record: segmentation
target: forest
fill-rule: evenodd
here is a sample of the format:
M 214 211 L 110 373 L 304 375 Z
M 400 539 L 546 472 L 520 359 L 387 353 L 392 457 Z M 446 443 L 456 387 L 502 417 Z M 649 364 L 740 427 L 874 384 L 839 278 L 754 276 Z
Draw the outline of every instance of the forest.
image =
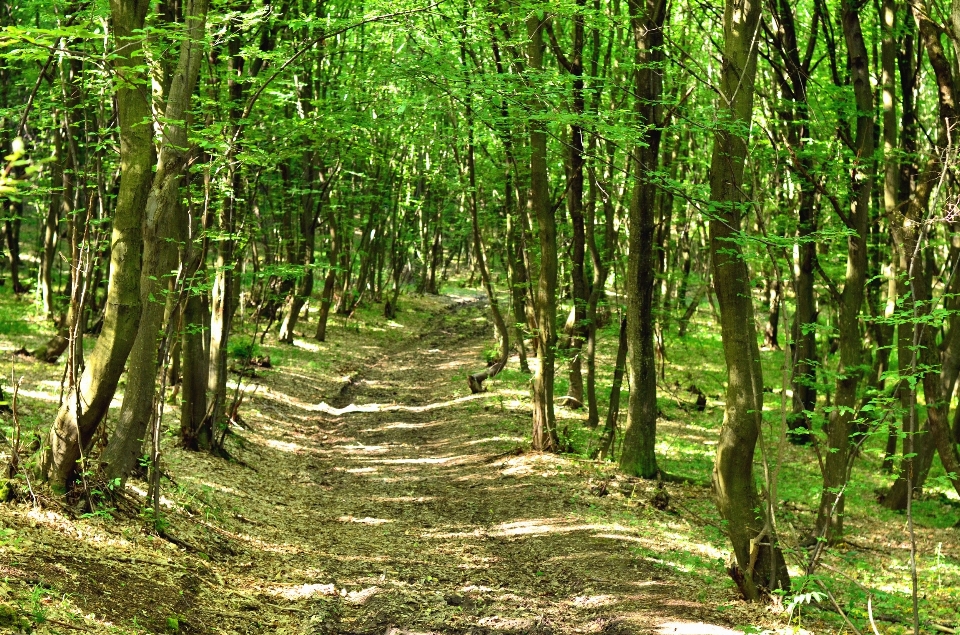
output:
M 960 58 L 960 3 L 937 0 L 674 0 L 0 0 L 0 631 L 22 633 L 559 634 L 960 633 L 960 389 Z

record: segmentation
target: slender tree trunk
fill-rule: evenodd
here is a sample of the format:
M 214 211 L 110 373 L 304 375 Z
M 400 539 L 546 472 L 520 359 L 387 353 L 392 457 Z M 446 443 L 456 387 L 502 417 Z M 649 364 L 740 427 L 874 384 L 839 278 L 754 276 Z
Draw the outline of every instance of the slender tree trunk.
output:
M 316 239 L 316 231 L 320 210 L 314 211 L 313 198 L 308 196 L 303 203 L 300 214 L 300 238 L 302 242 L 298 255 L 300 264 L 304 267 L 301 279 L 294 294 L 289 297 L 287 310 L 280 328 L 279 338 L 282 343 L 293 343 L 294 331 L 301 311 L 306 301 L 312 293 L 314 284 L 313 268 Z M 320 193 L 316 206 L 321 207 L 326 190 Z M 313 178 L 312 170 L 308 171 L 309 181 Z M 317 173 L 322 176 L 322 170 Z M 309 160 L 314 160 L 310 155 Z
M 14 294 L 23 294 L 27 289 L 20 280 L 20 269 L 22 265 L 20 255 L 20 230 L 23 213 L 23 201 L 9 201 L 7 206 L 8 216 L 4 221 L 5 236 L 10 257 L 11 283 Z
M 627 325 L 627 318 L 622 318 L 620 324 L 617 354 L 607 414 L 604 429 L 599 442 L 597 454 L 601 459 L 610 457 L 614 445 L 620 408 L 620 395 L 623 377 L 626 370 L 628 343 L 627 336 L 628 332 Z
M 61 130 L 59 126 L 55 126 L 53 130 L 54 159 L 51 163 L 51 193 L 50 202 L 44 219 L 43 230 L 43 247 L 41 259 L 39 280 L 42 302 L 47 319 L 54 319 L 57 311 L 53 276 L 58 247 L 60 216 L 63 206 L 67 204 L 64 177 L 64 156 Z
M 842 534 L 845 495 L 850 447 L 858 389 L 862 376 L 862 334 L 860 328 L 860 313 L 865 294 L 867 267 L 867 248 L 866 239 L 873 180 L 869 173 L 874 160 L 873 155 L 875 148 L 872 89 L 869 76 L 869 60 L 863 36 L 857 5 L 845 0 L 842 7 L 842 24 L 849 54 L 849 64 L 858 114 L 854 151 L 855 155 L 847 226 L 851 233 L 848 237 L 847 272 L 843 290 L 840 294 L 838 322 L 840 357 L 834 404 L 828 427 L 828 449 L 824 462 L 823 487 L 816 526 L 816 535 L 831 541 Z
M 904 414 L 901 419 L 902 431 L 904 435 L 903 450 L 898 477 L 884 498 L 883 504 L 890 509 L 905 510 L 908 502 L 908 478 L 914 490 L 921 486 L 933 458 L 933 447 L 925 442 L 930 436 L 925 424 L 923 431 L 917 430 L 917 422 L 911 418 L 911 392 L 908 383 L 902 381 L 897 391 Z M 915 45 L 916 23 L 908 7 L 904 6 L 903 18 L 895 33 L 900 45 L 896 53 L 901 87 L 899 156 L 912 157 L 919 154 L 916 94 L 919 74 L 917 70 Z M 899 162 L 897 201 L 894 215 L 888 219 L 894 246 L 894 274 L 897 298 L 905 298 L 907 305 L 899 307 L 900 311 L 910 310 L 909 298 L 907 294 L 909 274 L 909 257 L 914 251 L 904 243 L 910 234 L 903 234 L 904 214 L 915 194 L 915 185 L 920 181 L 915 159 L 907 158 Z M 912 324 L 902 322 L 897 328 L 898 368 L 901 376 L 906 377 L 910 375 L 911 346 L 913 334 Z
M 727 370 L 726 411 L 717 451 L 713 477 L 719 511 L 731 540 L 736 560 L 731 572 L 743 595 L 750 600 L 760 599 L 762 587 L 789 589 L 789 576 L 767 508 L 758 495 L 753 470 L 754 453 L 760 433 L 763 404 L 763 384 L 749 275 L 739 242 L 741 222 L 745 207 L 743 174 L 748 142 L 742 131 L 749 129 L 752 113 L 761 4 L 758 0 L 726 0 L 724 18 L 724 51 L 721 69 L 718 115 L 710 172 L 711 207 L 714 215 L 710 222 L 711 251 L 715 292 L 720 306 L 720 323 Z
M 530 205 L 537 222 L 540 251 L 539 277 L 535 301 L 538 331 L 538 357 L 539 365 L 532 384 L 533 418 L 532 446 L 535 451 L 554 452 L 560 449 L 553 402 L 556 351 L 557 273 L 558 268 L 556 223 L 549 196 L 546 125 L 543 121 L 535 116 L 528 123 L 530 139 Z M 532 83 L 535 84 L 543 67 L 543 20 L 531 14 L 526 23 L 529 40 L 527 59 Z M 530 106 L 533 112 L 539 112 L 543 106 L 535 96 Z
M 658 472 L 655 454 L 657 415 L 656 365 L 654 345 L 654 287 L 656 280 L 655 224 L 657 191 L 654 175 L 658 167 L 662 132 L 662 97 L 663 27 L 666 17 L 666 3 L 662 0 L 630 0 L 630 10 L 635 50 L 636 75 L 635 80 L 636 113 L 639 125 L 646 130 L 645 137 L 636 146 L 633 152 L 634 173 L 638 175 L 629 211 L 629 252 L 627 282 L 628 367 L 630 388 L 627 425 L 619 468 L 628 473 L 645 478 L 654 478 Z

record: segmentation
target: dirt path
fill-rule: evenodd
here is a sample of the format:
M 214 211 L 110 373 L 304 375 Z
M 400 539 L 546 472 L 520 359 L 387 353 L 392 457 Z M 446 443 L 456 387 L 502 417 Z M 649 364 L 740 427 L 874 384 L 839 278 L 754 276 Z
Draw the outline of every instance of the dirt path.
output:
M 288 607 L 299 615 L 304 633 L 459 632 L 596 632 L 619 633 L 675 632 L 668 622 L 725 621 L 696 601 L 697 583 L 642 555 L 657 545 L 628 519 L 611 520 L 583 488 L 581 469 L 564 459 L 522 453 L 529 414 L 503 406 L 504 394 L 462 396 L 464 371 L 475 368 L 487 328 L 465 333 L 451 331 L 442 318 L 426 332 L 374 355 L 327 404 L 306 385 L 294 396 L 266 390 L 251 405 L 261 414 L 242 458 L 259 470 L 233 485 L 255 502 L 257 521 L 243 532 L 260 550 L 246 567 L 240 555 L 229 569 L 244 596 L 254 591 L 264 605 Z M 684 633 L 717 632 L 688 626 Z M 640 516 L 657 511 L 641 509 L 632 512 Z
M 477 308 L 449 306 L 425 322 L 420 331 L 372 344 L 360 335 L 340 345 L 350 351 L 321 374 L 304 366 L 280 366 L 243 408 L 248 427 L 232 450 L 243 463 L 229 463 L 207 456 L 171 451 L 168 458 L 180 497 L 179 512 L 171 512 L 170 534 L 189 547 L 186 551 L 91 519 L 86 537 L 101 535 L 97 553 L 63 530 L 50 530 L 55 521 L 31 519 L 33 552 L 21 554 L 14 571 L 40 577 L 93 615 L 144 628 L 150 633 L 176 629 L 185 633 L 674 633 L 690 635 L 734 632 L 725 627 L 754 622 L 753 610 L 738 602 L 730 585 L 702 570 L 707 561 L 716 577 L 718 553 L 708 543 L 678 545 L 676 536 L 689 529 L 681 513 L 652 509 L 648 483 L 631 484 L 633 498 L 596 496 L 590 489 L 607 477 L 596 464 L 525 452 L 529 412 L 510 391 L 494 382 L 489 393 L 471 396 L 466 389 L 466 372 L 475 369 L 489 331 Z

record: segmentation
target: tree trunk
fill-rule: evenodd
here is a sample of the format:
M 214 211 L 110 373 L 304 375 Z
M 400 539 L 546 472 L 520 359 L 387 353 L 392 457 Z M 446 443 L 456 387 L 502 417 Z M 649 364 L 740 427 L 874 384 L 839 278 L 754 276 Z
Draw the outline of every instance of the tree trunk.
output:
M 530 194 L 529 203 L 537 223 L 540 248 L 540 268 L 535 303 L 538 331 L 538 355 L 539 366 L 532 382 L 533 415 L 532 448 L 537 451 L 554 452 L 559 449 L 559 439 L 557 431 L 553 399 L 554 391 L 557 304 L 556 299 L 558 259 L 557 249 L 556 222 L 550 200 L 548 179 L 546 126 L 542 119 L 533 116 L 528 123 L 530 142 Z M 531 81 L 535 84 L 543 66 L 543 21 L 532 14 L 526 21 L 528 38 L 528 69 L 531 73 Z M 538 97 L 532 97 L 531 109 L 538 113 L 542 107 Z
M 280 341 L 288 344 L 293 343 L 294 331 L 301 311 L 306 301 L 312 293 L 314 284 L 313 266 L 319 210 L 313 211 L 313 198 L 308 196 L 301 207 L 300 218 L 300 233 L 301 247 L 298 251 L 299 264 L 303 265 L 303 272 L 295 293 L 288 298 L 287 310 L 280 328 L 279 337 Z M 324 191 L 316 202 L 317 208 L 323 204 Z M 312 170 L 308 179 L 312 180 Z M 310 155 L 309 160 L 314 160 Z
M 207 391 L 208 369 L 210 357 L 204 334 L 207 331 L 209 316 L 204 298 L 197 290 L 191 289 L 185 303 L 183 315 L 184 328 L 183 343 L 183 367 L 181 417 L 181 445 L 188 450 L 209 450 L 212 442 L 212 430 L 206 418 L 207 408 Z M 197 246 L 188 246 L 186 261 L 191 261 L 192 252 Z M 197 278 L 185 281 L 192 286 L 196 286 Z
M 164 113 L 164 123 L 159 161 L 145 209 L 143 221 L 143 259 L 140 283 L 141 315 L 139 328 L 130 357 L 127 386 L 121 407 L 118 424 L 100 460 L 106 477 L 110 481 L 118 478 L 125 481 L 139 456 L 147 428 L 156 410 L 154 403 L 157 387 L 158 350 L 166 307 L 163 292 L 177 260 L 177 246 L 184 238 L 180 233 L 189 220 L 180 193 L 180 185 L 186 164 L 189 145 L 185 120 L 198 75 L 203 47 L 204 31 L 209 0 L 188 0 L 184 10 L 184 32 L 178 65 L 172 79 Z
M 498 359 L 485 369 L 468 377 L 468 384 L 472 394 L 483 392 L 483 381 L 497 375 L 507 364 L 510 352 L 509 341 L 509 333 L 496 296 L 487 264 L 487 257 L 481 230 L 479 216 L 475 154 L 473 101 L 472 96 L 471 76 L 467 66 L 466 29 L 466 6 L 464 6 L 464 24 L 461 28 L 460 53 L 466 91 L 464 100 L 467 129 L 467 141 L 466 164 L 469 191 L 468 200 L 475 258 L 489 303 L 499 344 Z
M 870 175 L 875 148 L 872 89 L 869 76 L 869 60 L 863 36 L 857 5 L 845 0 L 842 7 L 843 32 L 849 53 L 849 65 L 858 115 L 853 151 L 854 159 L 847 227 L 849 231 L 846 277 L 843 289 L 838 298 L 839 308 L 838 322 L 840 361 L 836 383 L 834 407 L 830 415 L 827 444 L 828 448 L 824 462 L 823 486 L 816 526 L 816 536 L 826 538 L 829 543 L 842 534 L 844 507 L 851 434 L 855 417 L 858 388 L 862 377 L 862 334 L 860 328 L 860 311 L 864 301 L 868 261 L 866 238 L 873 179 Z
M 12 289 L 15 294 L 22 294 L 27 290 L 20 280 L 21 259 L 20 254 L 20 230 L 23 213 L 23 205 L 22 201 L 8 201 L 8 217 L 4 222 L 5 233 L 7 245 L 10 256 L 10 264 Z
M 758 496 L 753 470 L 754 453 L 761 430 L 763 402 L 763 383 L 752 300 L 751 281 L 739 242 L 741 221 L 745 205 L 743 175 L 748 142 L 741 131 L 749 129 L 752 113 L 757 51 L 756 44 L 761 6 L 759 0 L 726 0 L 724 18 L 724 50 L 720 78 L 719 121 L 715 136 L 710 172 L 711 206 L 714 215 L 710 222 L 710 233 L 714 286 L 720 309 L 720 322 L 727 375 L 725 417 L 719 440 L 713 476 L 719 512 L 725 522 L 737 562 L 731 572 L 741 591 L 748 600 L 759 600 L 762 587 L 789 589 L 789 575 L 769 517 L 769 509 Z
M 47 319 L 54 319 L 57 311 L 53 274 L 58 251 L 60 215 L 64 205 L 68 205 L 64 174 L 64 156 L 61 129 L 56 125 L 53 130 L 54 159 L 51 163 L 51 196 L 43 226 L 43 245 L 41 259 L 39 281 L 43 308 Z
M 666 3 L 662 0 L 630 0 L 630 10 L 635 50 L 635 91 L 637 124 L 646 130 L 645 138 L 637 144 L 633 152 L 634 173 L 638 176 L 632 198 L 629 213 L 629 250 L 627 284 L 627 326 L 629 386 L 628 420 L 619 467 L 626 473 L 644 478 L 654 478 L 658 472 L 655 454 L 657 415 L 656 365 L 654 345 L 654 287 L 656 280 L 656 264 L 655 227 L 657 188 L 654 175 L 658 167 L 662 132 L 662 95 L 663 27 L 666 17 Z
M 617 353 L 607 414 L 604 429 L 600 439 L 597 454 L 601 459 L 607 458 L 611 455 L 614 444 L 620 407 L 620 395 L 623 377 L 625 373 L 628 347 L 627 334 L 627 318 L 622 318 L 620 324 Z
M 153 174 L 154 154 L 152 127 L 143 125 L 152 115 L 143 72 L 142 37 L 141 32 L 150 3 L 143 0 L 110 0 L 114 34 L 121 46 L 114 63 L 125 80 L 117 89 L 117 103 L 120 132 L 121 173 L 120 188 L 113 217 L 109 281 L 103 329 L 85 366 L 75 398 L 68 399 L 61 408 L 50 433 L 49 446 L 43 461 L 43 470 L 54 489 L 65 490 L 76 471 L 78 462 L 107 411 L 137 332 L 140 316 L 140 264 L 142 252 L 142 215 Z

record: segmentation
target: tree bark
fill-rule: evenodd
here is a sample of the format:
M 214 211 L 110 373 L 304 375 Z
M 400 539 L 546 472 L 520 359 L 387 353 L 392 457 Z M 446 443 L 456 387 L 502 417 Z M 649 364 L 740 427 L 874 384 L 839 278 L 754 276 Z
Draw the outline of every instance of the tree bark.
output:
M 117 90 L 117 104 L 120 129 L 121 180 L 113 221 L 108 291 L 102 331 L 81 376 L 75 398 L 69 398 L 61 408 L 50 433 L 49 446 L 43 461 L 43 472 L 56 490 L 65 490 L 76 471 L 78 462 L 107 411 L 137 332 L 140 315 L 140 262 L 142 254 L 142 215 L 153 174 L 154 154 L 152 127 L 143 125 L 152 115 L 143 72 L 142 37 L 141 32 L 150 3 L 143 0 L 111 0 L 113 31 L 120 46 L 115 62 L 116 72 L 124 78 Z
M 763 384 L 752 298 L 751 282 L 740 244 L 740 228 L 745 204 L 743 176 L 748 141 L 743 132 L 751 122 L 756 69 L 757 41 L 761 6 L 758 0 L 726 0 L 724 16 L 724 49 L 721 70 L 718 111 L 719 121 L 715 136 L 710 175 L 711 206 L 710 237 L 715 292 L 720 306 L 720 322 L 727 375 L 725 418 L 719 440 L 713 476 L 719 511 L 731 540 L 736 560 L 731 572 L 741 591 L 749 601 L 761 598 L 761 587 L 789 589 L 789 575 L 769 518 L 769 511 L 758 495 L 753 472 L 754 453 L 761 430 L 763 402 Z
M 629 212 L 629 250 L 627 284 L 627 326 L 629 386 L 628 420 L 619 467 L 627 473 L 645 478 L 654 478 L 658 472 L 655 454 L 657 415 L 656 365 L 654 345 L 654 287 L 656 280 L 656 265 L 655 226 L 657 191 L 655 176 L 658 167 L 662 132 L 662 100 L 663 27 L 666 17 L 666 3 L 662 0 L 630 0 L 630 10 L 635 50 L 635 91 L 637 124 L 646 131 L 643 138 L 635 147 L 632 160 L 637 177 Z
M 139 328 L 130 357 L 127 386 L 121 406 L 118 424 L 100 460 L 106 479 L 125 481 L 140 454 L 147 429 L 156 409 L 154 403 L 157 387 L 158 352 L 166 307 L 164 292 L 178 256 L 177 244 L 183 241 L 182 229 L 189 221 L 185 206 L 181 200 L 180 186 L 187 160 L 189 143 L 185 121 L 198 75 L 203 48 L 204 31 L 209 0 L 187 0 L 184 10 L 184 30 L 178 65 L 172 77 L 166 103 L 159 161 L 147 201 L 143 221 L 143 259 L 140 282 L 141 315 Z
M 553 399 L 554 393 L 555 360 L 557 337 L 556 333 L 557 251 L 556 221 L 549 197 L 546 126 L 540 115 L 543 106 L 535 95 L 531 100 L 531 115 L 528 125 L 530 141 L 530 193 L 529 204 L 537 224 L 540 249 L 540 267 L 535 302 L 538 331 L 538 344 L 537 353 L 539 366 L 532 382 L 533 419 L 532 448 L 537 451 L 554 452 L 559 449 L 559 439 L 557 431 Z M 539 72 L 543 69 L 543 20 L 531 14 L 526 21 L 529 40 L 527 56 L 531 91 L 536 86 Z

